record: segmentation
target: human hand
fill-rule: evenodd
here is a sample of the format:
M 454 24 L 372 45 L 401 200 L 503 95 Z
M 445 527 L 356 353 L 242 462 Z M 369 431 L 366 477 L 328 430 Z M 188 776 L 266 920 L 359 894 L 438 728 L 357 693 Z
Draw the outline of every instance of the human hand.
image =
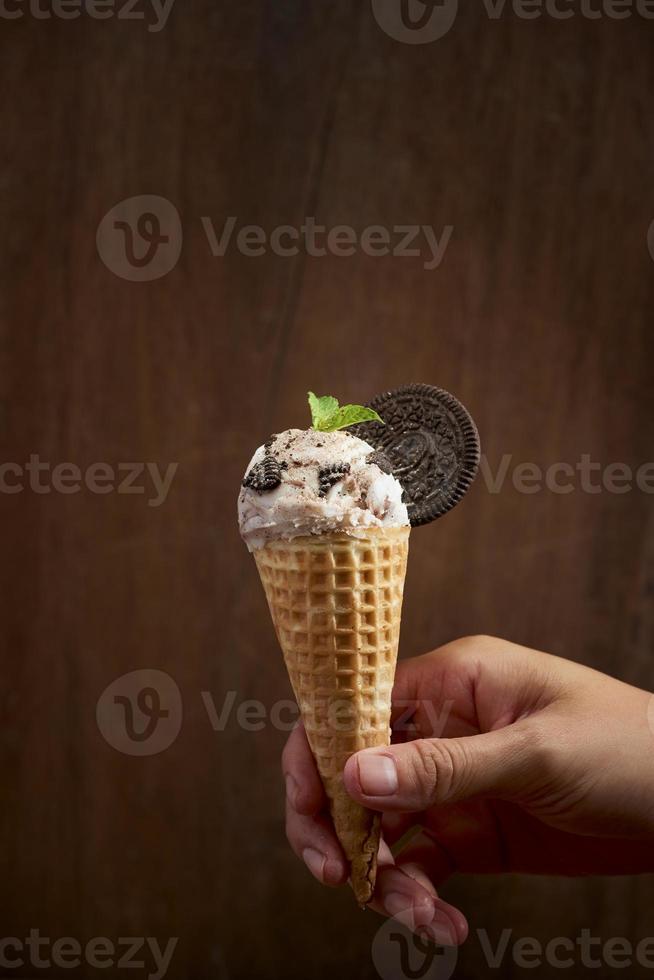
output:
M 344 771 L 344 784 L 354 800 L 383 813 L 378 879 L 372 908 L 402 919 L 411 929 L 425 928 L 437 943 L 461 943 L 468 929 L 462 914 L 439 898 L 435 888 L 454 871 L 482 873 L 516 872 L 571 875 L 652 872 L 654 868 L 654 734 L 647 722 L 652 695 L 578 664 L 489 637 L 471 637 L 451 643 L 424 656 L 399 663 L 393 693 L 393 746 L 363 750 L 349 759 Z M 289 737 L 282 760 L 287 782 L 287 835 L 293 848 L 319 880 L 332 885 L 345 883 L 348 867 L 328 817 L 327 803 L 303 728 L 299 725 Z M 411 830 L 414 835 L 403 848 L 401 839 Z M 393 856 L 389 848 L 400 843 L 400 851 Z

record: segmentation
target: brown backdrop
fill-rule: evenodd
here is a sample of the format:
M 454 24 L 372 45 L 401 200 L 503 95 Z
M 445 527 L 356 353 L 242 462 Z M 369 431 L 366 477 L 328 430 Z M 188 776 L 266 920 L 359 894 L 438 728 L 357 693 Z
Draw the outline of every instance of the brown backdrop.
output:
M 593 460 L 637 465 L 652 458 L 652 264 L 646 234 L 654 214 L 652 86 L 654 23 L 637 16 L 622 20 L 488 18 L 480 2 L 465 6 L 447 36 L 424 46 L 399 43 L 380 30 L 367 2 L 178 0 L 165 29 L 152 34 L 141 21 L 25 17 L 0 21 L 2 266 L 2 459 L 23 464 L 31 452 L 50 464 L 149 461 L 180 464 L 165 504 L 149 507 L 147 494 L 3 493 L 2 804 L 0 934 L 25 938 L 32 927 L 49 937 L 179 936 L 169 977 L 375 977 L 369 947 L 381 920 L 358 912 L 348 891 L 324 891 L 291 854 L 284 839 L 279 758 L 285 735 L 270 725 L 251 733 L 231 713 L 222 731 L 213 731 L 204 702 L 257 699 L 268 709 L 290 692 L 254 568 L 235 527 L 235 496 L 250 451 L 273 430 L 307 423 L 306 388 L 357 401 L 405 381 L 432 381 L 458 394 L 476 417 L 491 470 L 509 453 L 515 463 Z M 462 634 L 490 632 L 574 658 L 651 689 L 654 569 L 653 498 L 645 493 L 518 493 L 508 477 L 500 494 L 479 481 L 455 513 L 413 534 L 402 642 L 405 658 Z M 504 928 L 520 936 L 625 936 L 636 942 L 653 932 L 652 879 L 566 880 L 456 879 L 444 891 L 496 945 Z M 455 228 L 441 267 L 426 272 L 422 258 L 244 256 L 232 247 L 223 258 L 212 257 L 200 218 L 210 216 L 219 229 L 229 214 L 269 230 L 314 215 L 325 225 L 449 224 Z M 99 258 L 95 237 L 102 216 L 123 198 L 159 194 L 179 208 L 185 236 L 175 270 L 154 282 L 129 282 L 112 273 Z M 162 669 L 176 681 L 183 703 L 182 731 L 168 750 L 142 758 L 116 751 L 95 723 L 98 697 L 116 677 L 139 668 Z M 492 976 L 473 940 L 460 954 L 457 977 Z M 507 958 L 502 976 L 525 974 Z M 27 968 L 1 975 L 49 975 Z

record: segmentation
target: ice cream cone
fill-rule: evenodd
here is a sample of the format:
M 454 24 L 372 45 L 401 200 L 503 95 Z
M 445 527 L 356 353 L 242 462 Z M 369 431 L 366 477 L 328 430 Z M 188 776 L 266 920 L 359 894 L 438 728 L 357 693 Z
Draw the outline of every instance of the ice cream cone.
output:
M 345 792 L 341 773 L 349 756 L 360 749 L 390 743 L 391 695 L 397 658 L 402 601 L 410 530 L 409 526 L 363 528 L 355 535 L 333 533 L 272 540 L 254 554 L 304 725 L 329 801 L 336 832 L 350 865 L 352 887 L 359 904 L 368 904 L 374 891 L 380 828 L 380 815 L 359 805 Z

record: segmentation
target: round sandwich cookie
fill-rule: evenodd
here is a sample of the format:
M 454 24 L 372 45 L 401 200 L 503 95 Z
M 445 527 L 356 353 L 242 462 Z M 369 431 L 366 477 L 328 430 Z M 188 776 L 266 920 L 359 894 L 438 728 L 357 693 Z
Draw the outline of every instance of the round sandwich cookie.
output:
M 378 413 L 385 423 L 365 422 L 352 427 L 352 432 L 372 445 L 379 455 L 387 457 L 393 474 L 402 485 L 411 525 L 415 527 L 433 521 L 452 508 L 461 500 L 476 475 L 480 457 L 480 444 L 477 429 L 469 413 L 454 396 L 442 389 L 426 384 L 410 384 L 376 396 L 366 405 Z

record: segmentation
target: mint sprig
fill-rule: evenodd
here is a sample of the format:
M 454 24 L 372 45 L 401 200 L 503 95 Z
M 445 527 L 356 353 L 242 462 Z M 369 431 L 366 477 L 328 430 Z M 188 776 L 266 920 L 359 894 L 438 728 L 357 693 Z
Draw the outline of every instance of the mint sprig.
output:
M 375 421 L 385 424 L 377 412 L 364 406 L 351 404 L 340 406 L 337 399 L 332 396 L 317 396 L 312 392 L 308 392 L 308 399 L 312 417 L 312 426 L 315 430 L 325 432 L 338 430 L 357 423 L 369 421 Z

